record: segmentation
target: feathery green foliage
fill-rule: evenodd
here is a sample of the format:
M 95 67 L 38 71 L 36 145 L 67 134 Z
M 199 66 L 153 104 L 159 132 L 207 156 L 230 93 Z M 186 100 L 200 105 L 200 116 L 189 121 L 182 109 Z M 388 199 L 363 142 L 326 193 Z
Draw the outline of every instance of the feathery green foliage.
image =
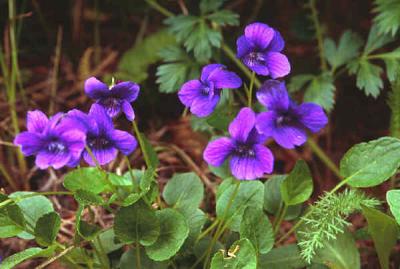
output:
M 389 33 L 393 36 L 395 35 L 400 27 L 400 1 L 396 0 L 375 0 L 375 5 L 374 12 L 378 13 L 374 19 L 378 26 L 380 31 L 384 33 Z
M 301 255 L 303 259 L 309 263 L 312 261 L 317 249 L 322 248 L 326 240 L 335 240 L 337 235 L 338 234 L 343 232 L 346 226 L 351 224 L 345 220 L 348 216 L 356 211 L 361 211 L 361 206 L 370 207 L 375 207 L 381 203 L 376 199 L 367 197 L 364 193 L 354 190 L 347 190 L 338 194 L 327 194 L 324 196 L 309 209 L 311 213 L 302 217 L 304 225 L 298 233 L 299 237 L 299 242 L 298 244 L 301 249 Z

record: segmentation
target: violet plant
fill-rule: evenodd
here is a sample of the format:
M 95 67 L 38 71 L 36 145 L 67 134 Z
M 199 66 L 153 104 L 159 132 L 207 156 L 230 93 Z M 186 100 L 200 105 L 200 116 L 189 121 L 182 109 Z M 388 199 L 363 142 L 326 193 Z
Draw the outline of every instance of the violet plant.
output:
M 190 110 L 194 129 L 205 131 L 211 138 L 202 155 L 212 180 L 204 177 L 206 170 L 175 174 L 161 190 L 157 180 L 160 163 L 156 154 L 163 147 L 156 147 L 139 131 L 132 103 L 138 98 L 140 86 L 135 82 L 125 81 L 109 86 L 94 77 L 87 78 L 83 91 L 94 101 L 88 113 L 75 109 L 48 117 L 38 109 L 27 113 L 27 130 L 16 135 L 14 143 L 25 156 L 35 156 L 35 166 L 54 173 L 54 169 L 69 170 L 62 178 L 65 191 L 0 193 L 0 238 L 16 237 L 34 241 L 36 245 L 4 259 L 0 268 L 13 268 L 27 259 L 41 259 L 39 269 L 59 260 L 68 268 L 171 268 L 202 269 L 327 268 L 361 268 L 360 257 L 348 219 L 351 214 L 360 211 L 368 222 L 368 234 L 374 243 L 382 268 L 389 268 L 390 255 L 400 232 L 400 192 L 394 189 L 386 193 L 391 215 L 378 209 L 381 201 L 367 195 L 363 189 L 380 185 L 389 180 L 393 183 L 400 165 L 399 115 L 400 77 L 391 66 L 400 59 L 398 50 L 376 55 L 370 54 L 393 39 L 400 23 L 389 28 L 383 14 L 389 12 L 381 0 L 377 1 L 379 14 L 362 53 L 356 36 L 344 33 L 337 48 L 333 41 L 322 37 L 314 0 L 308 1 L 320 45 L 321 75 L 298 75 L 292 78 L 287 91 L 285 81 L 290 74 L 291 66 L 284 50 L 284 37 L 275 29 L 263 22 L 254 22 L 244 27 L 242 35 L 236 38 L 236 54 L 222 39 L 222 27 L 238 25 L 238 15 L 223 9 L 223 1 L 200 0 L 200 15 L 175 15 L 153 0 L 146 0 L 150 6 L 167 16 L 166 26 L 177 37 L 171 46 L 163 48 L 161 54 L 166 62 L 157 71 L 161 91 L 178 91 L 177 98 L 186 108 L 184 115 Z M 369 61 L 383 58 L 388 66 L 387 74 L 394 83 L 390 103 L 393 112 L 392 135 L 355 145 L 341 159 L 339 168 L 323 151 L 311 133 L 318 135 L 328 124 L 329 113 L 333 106 L 334 78 L 341 69 L 357 75 L 357 84 L 366 94 L 378 96 L 381 86 L 380 69 Z M 308 146 L 314 153 L 339 179 L 338 184 L 313 203 L 307 203 L 313 194 L 314 184 L 311 171 L 306 161 L 299 159 L 289 174 L 274 175 L 274 143 L 285 150 L 294 150 Z M 69 242 L 59 242 L 58 238 L 63 222 L 46 195 L 70 195 L 77 203 L 73 239 Z M 112 215 L 113 225 L 103 228 L 93 212 L 97 207 Z M 142 169 L 133 168 L 130 156 L 139 146 L 145 165 Z M 115 121 L 122 113 L 135 132 L 117 129 Z M 231 62 L 219 63 L 213 53 L 220 49 Z M 305 86 L 304 102 L 298 104 L 293 93 Z M 127 168 L 115 170 L 113 163 L 125 163 Z M 215 205 L 205 194 L 215 192 Z M 283 221 L 291 223 L 289 231 L 282 226 Z M 286 239 L 291 236 L 296 239 L 296 243 L 287 243 Z M 234 72 L 236 67 L 244 73 Z

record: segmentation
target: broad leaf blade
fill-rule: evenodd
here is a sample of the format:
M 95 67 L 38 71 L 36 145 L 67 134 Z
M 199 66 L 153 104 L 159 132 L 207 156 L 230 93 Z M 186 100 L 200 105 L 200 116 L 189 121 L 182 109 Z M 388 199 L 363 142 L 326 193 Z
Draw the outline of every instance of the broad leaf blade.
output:
M 264 254 L 268 253 L 272 249 L 274 242 L 274 234 L 271 223 L 268 218 L 263 212 L 260 208 L 249 207 L 244 211 L 243 219 L 241 223 L 240 232 L 240 238 L 246 238 L 252 243 L 258 253 Z
M 367 143 L 361 143 L 354 146 L 345 154 L 340 164 L 340 172 L 350 186 L 355 187 L 370 187 L 378 185 L 390 178 L 397 170 L 400 164 L 400 140 L 392 137 L 383 137 L 376 140 L 373 140 Z
M 189 229 L 186 221 L 184 216 L 177 211 L 173 209 L 168 208 L 156 212 L 156 215 L 161 225 L 160 234 L 156 242 L 151 245 L 146 247 L 146 252 L 149 257 L 153 260 L 158 261 L 162 261 L 166 260 L 170 258 L 177 253 L 183 244 L 189 233 Z
M 129 206 L 121 208 L 117 213 L 115 217 L 114 226 L 114 230 L 115 234 L 120 241 L 126 243 L 140 242 L 143 245 L 147 246 L 151 245 L 156 241 L 160 234 L 160 225 L 159 220 L 156 215 L 154 211 L 150 208 L 143 202 L 139 202 Z
M 300 204 L 306 201 L 311 196 L 313 189 L 313 185 L 311 173 L 305 161 L 301 160 L 296 163 L 294 168 L 290 174 L 286 178 L 283 182 L 281 186 L 281 192 L 282 198 L 287 205 L 295 205 Z
M 396 244 L 397 238 L 399 234 L 399 229 L 398 225 L 394 219 L 383 213 L 375 209 L 371 208 L 363 207 L 363 213 L 367 220 L 368 224 L 368 230 L 374 242 L 375 247 L 378 254 L 379 259 L 380 263 L 382 269 L 389 269 L 389 259 L 391 251 Z

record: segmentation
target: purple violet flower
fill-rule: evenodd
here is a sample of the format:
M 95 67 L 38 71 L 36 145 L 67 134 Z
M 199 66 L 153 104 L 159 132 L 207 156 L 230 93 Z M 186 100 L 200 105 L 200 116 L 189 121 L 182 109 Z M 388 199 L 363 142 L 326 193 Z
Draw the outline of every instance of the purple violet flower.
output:
M 328 119 L 323 109 L 319 105 L 312 103 L 305 103 L 298 105 L 290 99 L 284 83 L 276 80 L 266 80 L 256 94 L 258 101 L 266 107 L 269 111 L 260 113 L 257 117 L 256 123 L 256 127 L 259 132 L 264 135 L 273 137 L 276 142 L 283 147 L 289 149 L 299 146 L 306 142 L 307 138 L 307 129 L 314 133 L 322 129 L 327 124 Z
M 215 166 L 221 166 L 230 157 L 230 168 L 232 173 L 237 179 L 246 180 L 252 180 L 260 177 L 265 173 L 271 173 L 273 169 L 273 162 L 274 158 L 271 152 L 267 147 L 262 144 L 265 142 L 265 137 L 257 132 L 255 127 L 256 115 L 250 108 L 242 108 L 236 118 L 229 124 L 229 131 L 231 138 L 227 137 L 218 138 L 208 144 L 204 152 L 203 157 L 208 164 Z
M 122 111 L 126 116 L 128 120 L 133 121 L 135 116 L 131 103 L 137 99 L 139 92 L 140 88 L 138 84 L 129 81 L 125 82 L 121 82 L 114 85 L 110 87 L 105 84 L 94 77 L 91 77 L 85 81 L 85 93 L 91 98 L 95 100 L 97 104 L 103 106 L 107 113 L 111 118 L 117 117 Z
M 237 57 L 250 69 L 259 75 L 270 76 L 273 78 L 278 78 L 289 74 L 291 68 L 288 59 L 284 54 L 280 53 L 283 49 L 285 44 L 281 34 L 276 30 L 265 24 L 256 22 L 246 26 L 244 35 L 240 36 L 237 41 Z
M 100 165 L 104 165 L 112 161 L 116 158 L 118 150 L 127 155 L 134 151 L 137 146 L 137 141 L 132 135 L 127 132 L 115 129 L 111 118 L 100 104 L 93 104 L 88 114 L 86 114 L 79 110 L 75 109 L 68 112 L 66 119 L 69 123 L 74 123 L 78 128 L 86 133 L 86 144 L 90 149 Z M 89 165 L 94 166 L 96 165 L 93 159 L 85 149 L 83 152 L 83 158 Z
M 220 93 L 223 88 L 239 88 L 242 84 L 242 79 L 233 72 L 227 71 L 224 65 L 220 64 L 210 64 L 203 67 L 201 76 L 199 80 L 190 80 L 183 84 L 178 94 L 180 100 L 186 107 L 190 107 L 190 111 L 195 115 L 199 117 L 206 117 L 213 112 L 220 99 Z
M 44 113 L 38 110 L 33 111 L 29 111 L 27 115 L 27 127 L 28 131 L 22 132 L 15 137 L 14 144 L 21 146 L 22 153 L 26 156 L 36 155 L 35 164 L 41 169 L 45 169 L 51 167 L 58 169 L 66 165 L 71 166 L 75 166 L 79 160 L 85 145 L 85 133 L 70 125 L 63 121 L 63 114 L 59 113 L 48 119 Z

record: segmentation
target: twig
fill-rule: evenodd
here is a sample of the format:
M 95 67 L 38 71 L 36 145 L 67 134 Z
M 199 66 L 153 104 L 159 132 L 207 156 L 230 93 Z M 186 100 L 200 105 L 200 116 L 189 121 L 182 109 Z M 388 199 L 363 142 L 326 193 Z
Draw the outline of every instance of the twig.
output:
M 44 268 L 58 259 L 62 257 L 75 248 L 75 246 L 69 246 L 69 247 L 65 249 L 55 256 L 49 259 L 40 265 L 34 268 L 37 269 L 42 269 Z

